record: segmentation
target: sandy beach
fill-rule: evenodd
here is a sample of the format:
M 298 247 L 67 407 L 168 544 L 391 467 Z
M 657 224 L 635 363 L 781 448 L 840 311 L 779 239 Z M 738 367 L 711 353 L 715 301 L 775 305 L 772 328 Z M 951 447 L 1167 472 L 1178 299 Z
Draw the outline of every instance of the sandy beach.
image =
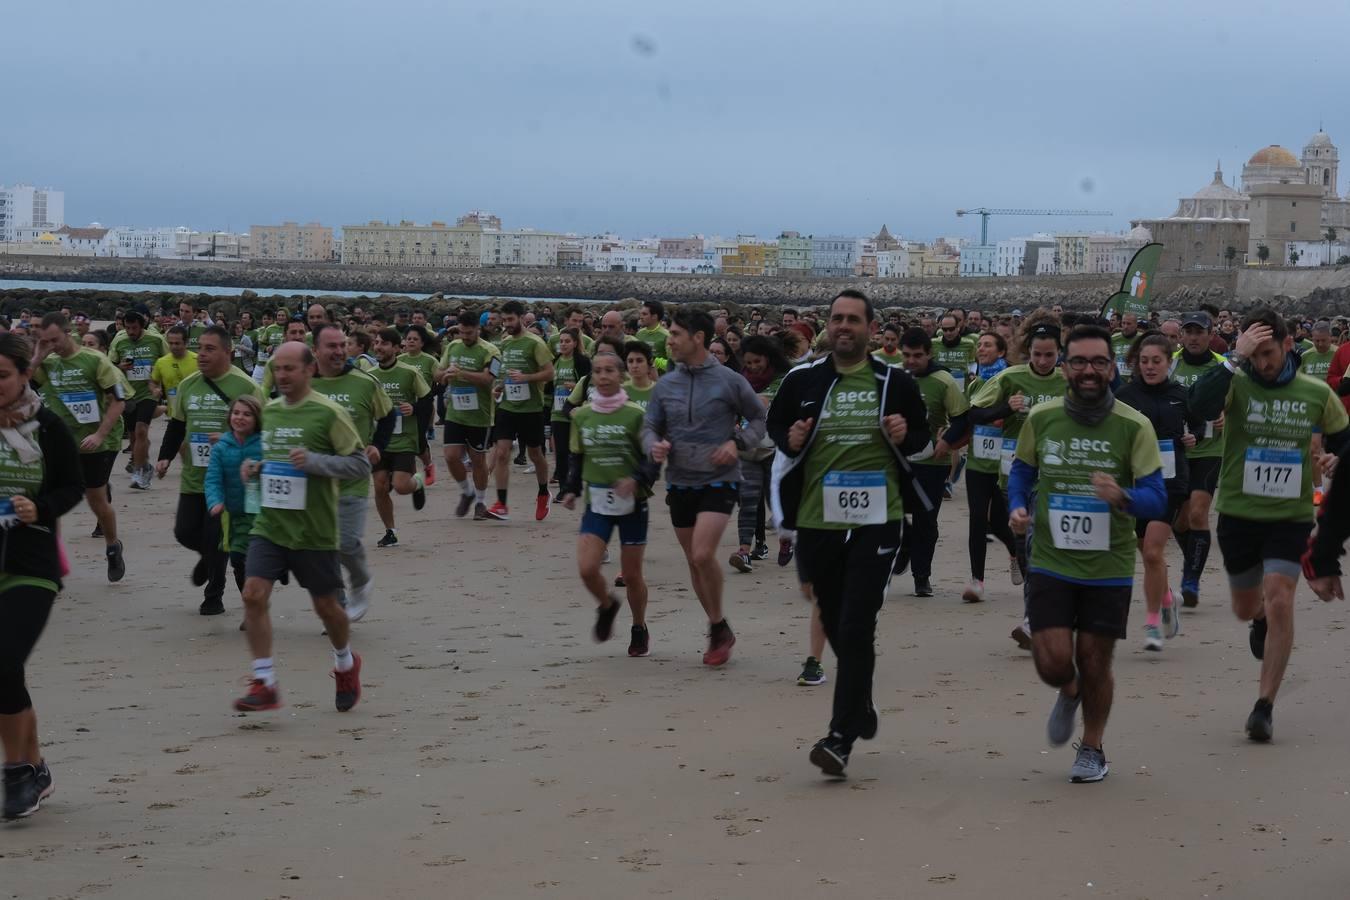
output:
M 961 604 L 966 568 L 964 492 L 944 505 L 932 599 L 912 598 L 910 577 L 895 578 L 880 620 L 876 696 L 882 722 L 877 740 L 858 744 L 845 781 L 825 780 L 806 757 L 828 722 L 831 685 L 805 689 L 794 682 L 807 651 L 808 612 L 791 569 L 761 562 L 751 575 L 727 572 L 727 615 L 739 638 L 731 664 L 717 671 L 700 664 L 706 628 L 659 495 L 648 553 L 652 656 L 628 659 L 626 611 L 610 644 L 591 642 L 592 603 L 576 579 L 572 548 L 579 514 L 556 506 L 543 524 L 531 519 L 533 475 L 514 473 L 511 523 L 456 521 L 443 463 L 422 514 L 398 499 L 400 545 L 376 550 L 380 527 L 372 506 L 367 528 L 377 587 L 370 616 L 354 628 L 353 646 L 364 656 L 364 697 L 348 715 L 333 710 L 330 649 L 301 589 L 281 588 L 272 601 L 283 709 L 245 717 L 230 710 L 249 668 L 237 597 L 227 594 L 227 615 L 202 618 L 188 574 L 194 559 L 171 538 L 178 468 L 146 494 L 129 491 L 120 458 L 114 484 L 129 573 L 109 586 L 87 506 L 63 520 L 75 568 L 28 669 L 56 794 L 34 818 L 0 828 L 0 895 L 17 898 L 412 898 L 1181 897 L 1344 897 L 1350 834 L 1350 717 L 1345 606 L 1324 606 L 1303 586 L 1297 598 L 1297 645 L 1275 715 L 1275 742 L 1253 746 L 1242 734 L 1259 673 L 1243 626 L 1229 613 L 1216 548 L 1200 604 L 1161 654 L 1142 650 L 1143 599 L 1137 592 L 1127 641 L 1118 646 L 1116 703 L 1104 742 L 1112 773 L 1101 785 L 1070 785 L 1071 748 L 1048 749 L 1043 728 L 1053 697 L 1007 634 L 1022 608 L 1001 550 L 990 548 L 987 603 Z

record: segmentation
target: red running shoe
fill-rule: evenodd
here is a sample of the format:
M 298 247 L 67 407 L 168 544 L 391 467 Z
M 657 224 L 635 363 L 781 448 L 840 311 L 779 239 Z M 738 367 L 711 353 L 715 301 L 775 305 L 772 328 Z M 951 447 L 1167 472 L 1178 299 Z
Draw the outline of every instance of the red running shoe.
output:
M 242 712 L 257 712 L 277 709 L 281 706 L 278 685 L 274 684 L 269 687 L 261 679 L 254 679 L 250 681 L 248 693 L 234 702 L 234 710 Z
M 332 674 L 336 682 L 336 692 L 335 701 L 336 709 L 340 712 L 346 712 L 353 708 L 360 699 L 361 689 L 359 677 L 361 666 L 361 658 L 358 653 L 352 652 L 353 664 L 351 669 L 344 672 L 335 670 Z
M 703 657 L 704 664 L 715 667 L 723 665 L 729 661 L 731 654 L 731 649 L 735 643 L 735 637 L 727 622 L 724 620 L 709 627 L 709 646 Z
M 427 486 L 431 486 L 435 484 L 436 480 L 436 474 L 435 463 L 424 466 L 424 484 Z
M 536 521 L 542 521 L 548 516 L 550 509 L 550 497 L 546 494 L 539 494 L 536 498 L 536 506 L 535 515 Z
M 508 508 L 505 503 L 497 501 L 492 506 L 487 508 L 485 512 L 487 517 L 493 519 L 501 521 L 506 521 L 509 519 Z

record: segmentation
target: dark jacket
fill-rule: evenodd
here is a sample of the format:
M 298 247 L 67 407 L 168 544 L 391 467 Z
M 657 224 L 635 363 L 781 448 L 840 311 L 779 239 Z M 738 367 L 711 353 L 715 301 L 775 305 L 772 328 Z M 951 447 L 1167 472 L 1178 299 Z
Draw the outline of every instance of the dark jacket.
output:
M 1186 497 L 1189 489 L 1189 469 L 1182 437 L 1187 430 L 1200 437 L 1204 433 L 1205 419 L 1190 412 L 1188 398 L 1189 394 L 1186 387 L 1170 380 L 1155 386 L 1147 385 L 1138 376 L 1122 386 L 1116 393 L 1117 401 L 1126 403 L 1150 420 L 1159 441 L 1171 440 L 1174 446 L 1175 476 L 1165 481 L 1168 495 Z
M 43 407 L 38 413 L 38 442 L 43 456 L 44 479 L 36 495 L 32 497 L 37 509 L 38 521 L 31 525 L 20 524 L 8 529 L 0 529 L 0 571 L 7 575 L 35 577 L 61 583 L 61 566 L 57 543 L 57 523 L 59 518 L 81 501 L 84 489 L 78 447 L 60 417 L 49 409 Z
M 815 361 L 795 368 L 785 376 L 768 412 L 767 429 L 777 448 L 773 469 L 770 497 L 775 523 L 782 529 L 794 529 L 803 490 L 805 466 L 800 465 L 809 453 L 820 424 L 820 414 L 839 377 L 831 353 Z M 913 480 L 911 465 L 906 457 L 927 448 L 931 440 L 925 403 L 915 380 L 900 367 L 891 367 L 869 355 L 867 359 L 872 368 L 880 393 L 879 427 L 886 436 L 881 420 L 896 413 L 904 417 L 908 426 L 904 442 L 898 447 L 887 440 L 895 456 L 902 481 L 906 481 L 925 508 L 932 509 L 936 501 L 926 496 L 921 486 Z M 813 426 L 801 450 L 794 452 L 789 448 L 788 433 L 794 423 L 804 419 L 815 419 Z

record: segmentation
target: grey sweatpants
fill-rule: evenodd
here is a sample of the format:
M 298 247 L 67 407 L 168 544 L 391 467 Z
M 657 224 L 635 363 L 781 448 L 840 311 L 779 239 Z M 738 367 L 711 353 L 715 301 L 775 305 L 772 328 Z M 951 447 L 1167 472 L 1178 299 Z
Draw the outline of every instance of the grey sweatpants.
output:
M 740 544 L 753 547 L 755 543 L 757 526 L 758 514 L 761 501 L 767 501 L 766 493 L 769 488 L 772 458 L 757 461 L 741 458 L 742 480 L 739 486 L 738 539 Z
M 338 505 L 339 557 L 342 566 L 346 568 L 348 573 L 347 585 L 352 588 L 363 586 L 371 580 L 363 544 L 363 540 L 369 497 L 340 497 Z

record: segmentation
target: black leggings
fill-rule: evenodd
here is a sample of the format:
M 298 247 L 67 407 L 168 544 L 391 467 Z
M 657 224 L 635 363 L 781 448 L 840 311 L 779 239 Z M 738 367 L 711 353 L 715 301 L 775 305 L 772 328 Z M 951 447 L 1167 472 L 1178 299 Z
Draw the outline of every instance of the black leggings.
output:
M 969 521 L 968 551 L 972 578 L 979 581 L 985 580 L 986 534 L 991 534 L 1004 544 L 1010 555 L 1015 553 L 1015 542 L 1008 523 L 1009 516 L 1004 496 L 998 485 L 999 477 L 998 472 L 988 473 L 967 469 L 966 475 Z
M 572 455 L 570 449 L 570 421 L 559 421 L 551 422 L 551 432 L 555 448 L 555 465 L 553 477 L 559 482 L 560 488 L 568 482 L 568 471 Z
M 207 565 L 207 580 L 204 590 L 204 598 L 208 600 L 219 600 L 223 597 L 226 580 L 227 555 L 221 548 L 221 518 L 209 515 L 204 494 L 180 494 L 174 528 L 175 539 L 184 547 L 200 554 Z
M 50 589 L 22 584 L 0 593 L 0 715 L 15 715 L 33 706 L 25 683 L 24 666 L 27 659 L 44 629 L 54 603 L 55 592 Z

